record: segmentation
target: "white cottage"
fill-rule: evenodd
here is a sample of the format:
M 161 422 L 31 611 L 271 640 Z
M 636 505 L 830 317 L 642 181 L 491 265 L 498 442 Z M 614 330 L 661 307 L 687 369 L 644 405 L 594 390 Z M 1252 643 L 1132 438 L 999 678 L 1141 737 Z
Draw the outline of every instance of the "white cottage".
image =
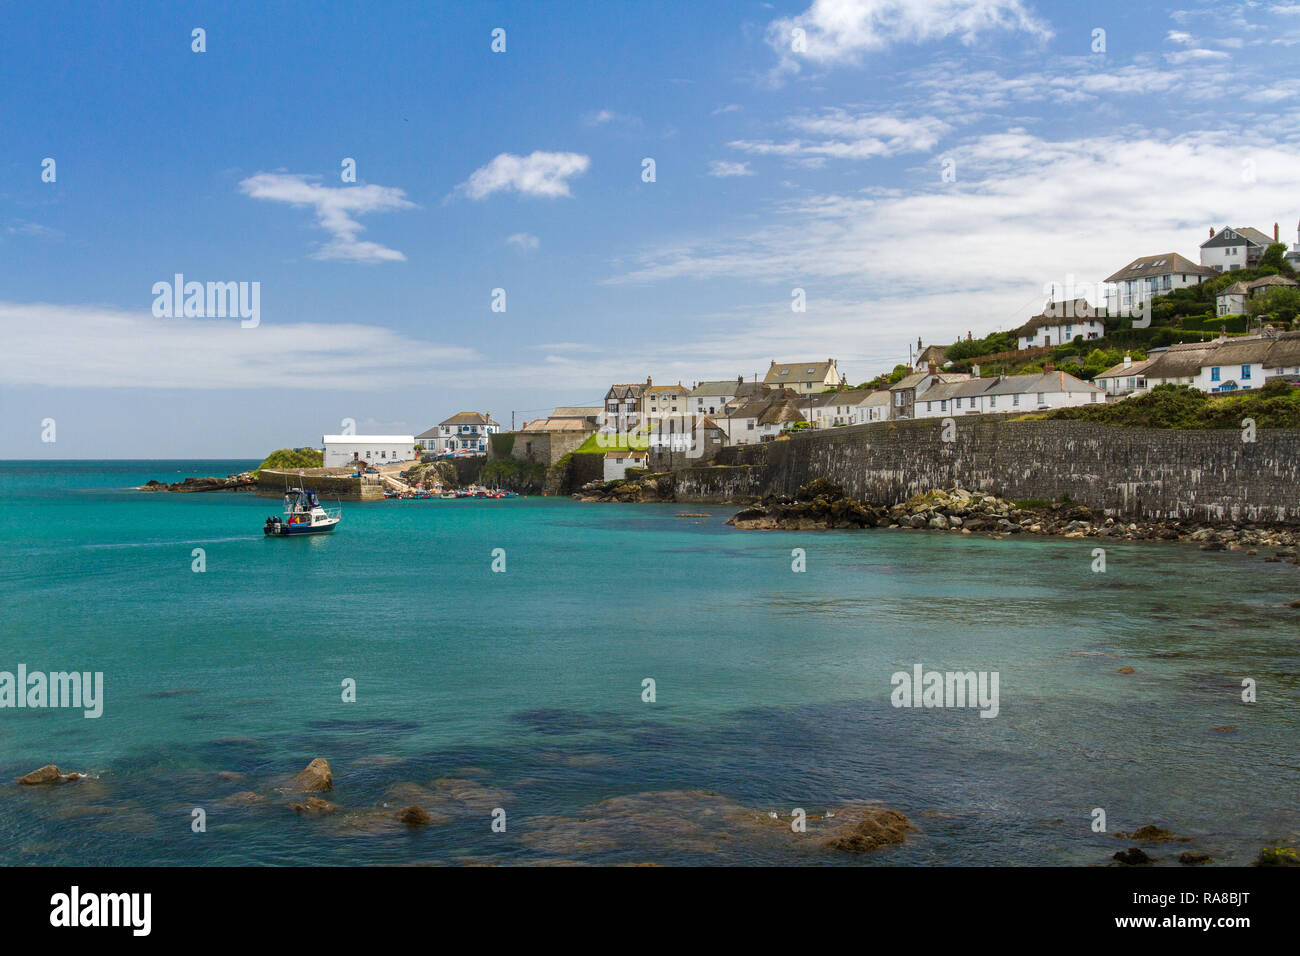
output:
M 416 457 L 414 435 L 324 435 L 322 439 L 324 450 L 323 466 L 328 467 L 340 467 L 367 462 L 372 466 L 412 460 Z

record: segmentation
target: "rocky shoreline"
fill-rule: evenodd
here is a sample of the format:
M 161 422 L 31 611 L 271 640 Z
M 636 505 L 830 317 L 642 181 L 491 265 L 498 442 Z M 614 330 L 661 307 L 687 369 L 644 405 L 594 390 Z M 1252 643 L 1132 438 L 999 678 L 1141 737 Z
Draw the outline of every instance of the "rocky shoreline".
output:
M 1242 550 L 1257 554 L 1261 549 L 1275 549 L 1266 561 L 1299 563 L 1300 528 L 1282 525 L 1213 523 L 1191 519 L 1149 520 L 1126 522 L 1085 506 L 1059 503 L 1025 507 L 991 495 L 959 489 L 929 491 L 903 502 L 887 506 L 861 502 L 846 496 L 838 485 L 819 479 L 800 488 L 793 496 L 770 496 L 738 512 L 726 522 L 741 530 L 821 530 L 874 528 L 910 529 L 985 535 L 996 538 L 1019 534 L 1132 541 L 1189 541 L 1207 551 Z
M 919 812 L 917 820 L 875 801 L 846 801 L 803 810 L 757 808 L 705 790 L 657 790 L 609 797 L 565 815 L 530 816 L 521 840 L 536 857 L 523 863 L 570 864 L 587 855 L 648 846 L 667 853 L 717 854 L 740 842 L 767 852 L 798 854 L 792 858 L 805 863 L 878 853 L 927 837 L 920 820 L 950 816 L 937 810 Z M 357 798 L 354 788 L 361 778 L 397 759 L 377 756 L 354 761 L 338 775 L 327 759 L 316 756 L 299 773 L 269 770 L 258 778 L 227 770 L 192 772 L 178 783 L 201 786 L 214 816 L 244 824 L 254 815 L 287 821 L 297 819 L 334 836 L 393 835 L 468 823 L 481 828 L 484 818 L 502 819 L 517 795 L 485 780 L 482 768 L 466 767 L 424 783 L 408 779 L 388 784 L 378 799 Z M 145 823 L 135 803 L 113 804 L 114 786 L 102 778 L 61 770 L 51 763 L 15 780 L 20 792 L 68 788 L 70 799 L 59 804 L 60 820 L 100 817 L 105 806 L 114 806 L 138 825 Z M 1206 853 L 1177 847 L 1198 841 L 1150 823 L 1129 832 L 1114 832 L 1114 839 L 1133 845 L 1110 856 L 1109 866 L 1148 866 L 1166 863 L 1199 866 L 1216 862 Z M 1300 857 L 1290 841 L 1264 846 L 1250 866 L 1298 866 Z M 1154 857 L 1159 844 L 1173 844 L 1168 853 Z M 462 856 L 456 863 L 496 862 Z M 78 806 L 76 794 L 81 793 L 86 805 Z M 1042 823 L 1062 826 L 1061 818 Z
M 252 489 L 257 487 L 257 478 L 253 472 L 244 472 L 223 477 L 188 477 L 179 482 L 169 483 L 156 480 L 151 480 L 137 489 L 149 492 L 171 492 L 178 493 Z

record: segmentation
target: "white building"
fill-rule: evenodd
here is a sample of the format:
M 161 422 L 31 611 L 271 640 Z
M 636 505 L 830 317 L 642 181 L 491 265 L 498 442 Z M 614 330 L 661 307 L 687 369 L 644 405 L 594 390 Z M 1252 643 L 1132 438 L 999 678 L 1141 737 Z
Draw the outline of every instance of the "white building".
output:
M 487 454 L 488 435 L 499 433 L 500 425 L 490 418 L 490 413 L 460 412 L 418 436 L 418 441 L 423 448 L 437 455 L 450 454 Z
M 890 399 L 888 390 L 853 389 L 821 394 L 811 399 L 808 419 L 817 429 L 860 424 L 888 419 Z
M 631 467 L 642 468 L 648 467 L 648 452 L 643 449 L 621 449 L 606 452 L 604 457 L 603 470 L 603 477 L 605 481 L 623 480 L 626 476 L 626 470 Z
M 416 441 L 413 435 L 324 435 L 322 439 L 324 451 L 323 466 L 328 467 L 339 467 L 367 462 L 372 466 L 414 460 Z
M 1216 297 L 1216 316 L 1242 315 L 1245 310 L 1245 302 L 1250 293 L 1247 283 L 1237 281 L 1220 291 Z
M 1147 390 L 1146 370 L 1155 361 L 1152 357 L 1138 362 L 1133 361 L 1131 355 L 1126 354 L 1121 363 L 1095 376 L 1093 380 L 1094 384 L 1104 389 L 1109 397 L 1127 395 L 1136 391 L 1143 391 Z
M 1269 245 L 1277 240 L 1256 229 L 1249 227 L 1223 228 L 1217 231 L 1211 226 L 1209 239 L 1200 246 L 1201 265 L 1219 272 L 1233 271 L 1256 266 Z
M 736 403 L 761 395 L 770 390 L 766 384 L 754 382 L 745 383 L 742 376 L 737 379 L 699 382 L 691 391 L 687 400 L 687 408 L 698 418 L 705 416 L 719 418 L 726 415 Z
M 1197 285 L 1219 273 L 1214 268 L 1199 265 L 1176 253 L 1167 253 L 1136 259 L 1104 280 L 1106 292 L 1106 307 L 1108 315 L 1131 314 L 1145 302 L 1154 296 L 1166 294 L 1176 289 Z
M 1053 369 L 1049 365 L 1045 372 L 933 385 L 917 398 L 915 418 L 956 417 L 962 415 L 1037 411 L 1104 402 L 1106 393 L 1104 389 L 1063 372 Z
M 1041 314 L 1033 317 L 1016 331 L 1019 350 L 1065 344 L 1080 336 L 1085 340 L 1098 339 L 1105 335 L 1105 322 L 1098 312 L 1084 297 L 1068 301 L 1050 302 Z

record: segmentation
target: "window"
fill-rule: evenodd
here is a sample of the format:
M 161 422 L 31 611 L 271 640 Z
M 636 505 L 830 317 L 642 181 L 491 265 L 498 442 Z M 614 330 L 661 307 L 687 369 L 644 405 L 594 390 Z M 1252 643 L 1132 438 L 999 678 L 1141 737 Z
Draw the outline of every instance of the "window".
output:
M 1246 380 L 1251 379 L 1251 365 L 1241 365 L 1241 379 Z
M 1019 406 L 1020 402 L 1020 395 L 1021 394 L 1017 393 L 1013 395 L 1013 406 Z
M 901 391 L 895 394 L 895 400 L 894 402 L 895 406 L 901 407 L 905 404 L 904 399 L 904 395 Z
M 1221 378 L 1220 371 L 1220 367 L 1211 367 L 1211 381 L 1218 382 Z
M 947 400 L 941 400 L 940 405 L 941 403 L 941 411 L 947 411 L 948 404 Z
M 932 410 L 932 402 L 928 401 L 926 403 L 926 411 L 928 412 Z
M 990 407 L 996 407 L 997 395 L 990 395 Z

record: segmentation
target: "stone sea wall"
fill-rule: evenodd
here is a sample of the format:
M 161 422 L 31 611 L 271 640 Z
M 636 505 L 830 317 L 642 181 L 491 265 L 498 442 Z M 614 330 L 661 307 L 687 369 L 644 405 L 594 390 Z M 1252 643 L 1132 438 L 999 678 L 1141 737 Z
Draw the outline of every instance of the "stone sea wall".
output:
M 1171 430 L 1119 428 L 1072 421 L 1021 421 L 981 418 L 955 418 L 953 441 L 943 441 L 942 419 L 879 423 L 799 433 L 788 441 L 727 448 L 717 460 L 722 467 L 687 468 L 677 473 L 677 501 L 742 501 L 769 494 L 790 494 L 809 481 L 821 477 L 842 485 L 847 495 L 867 502 L 890 505 L 931 489 L 959 487 L 1017 501 L 1062 498 L 1112 514 L 1146 519 L 1189 518 L 1216 521 L 1300 521 L 1300 429 L 1258 430 L 1255 442 L 1245 442 L 1241 430 Z

